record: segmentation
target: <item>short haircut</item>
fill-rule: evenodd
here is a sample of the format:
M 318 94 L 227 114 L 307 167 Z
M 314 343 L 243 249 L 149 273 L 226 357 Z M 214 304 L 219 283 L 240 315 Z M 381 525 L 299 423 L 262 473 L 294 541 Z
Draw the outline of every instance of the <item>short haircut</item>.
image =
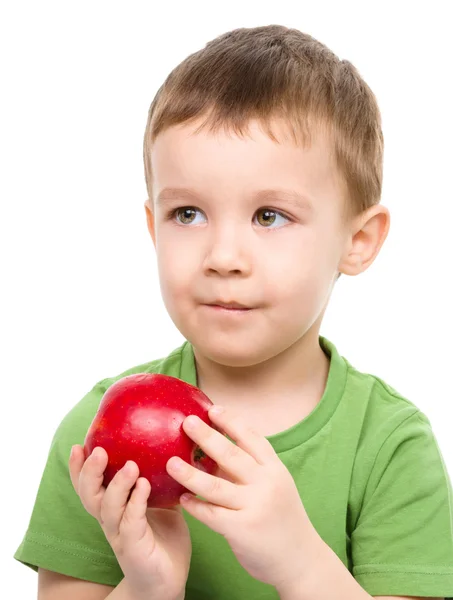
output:
M 206 44 L 204 48 L 190 55 L 173 69 L 157 92 L 150 106 L 143 147 L 146 182 L 149 198 L 152 199 L 152 178 L 150 154 L 153 142 L 160 133 L 173 126 L 202 120 L 199 130 L 207 127 L 212 133 L 222 128 L 240 135 L 246 134 L 249 121 L 256 118 L 272 140 L 279 142 L 271 126 L 274 119 L 280 120 L 287 125 L 295 142 L 309 147 L 311 136 L 320 128 L 328 135 L 333 159 L 345 193 L 345 218 L 355 216 L 380 201 L 383 171 L 383 140 L 380 111 L 374 94 L 353 65 L 348 60 L 341 60 L 327 47 L 309 35 L 296 29 L 278 25 L 250 28 L 239 28 L 221 35 Z

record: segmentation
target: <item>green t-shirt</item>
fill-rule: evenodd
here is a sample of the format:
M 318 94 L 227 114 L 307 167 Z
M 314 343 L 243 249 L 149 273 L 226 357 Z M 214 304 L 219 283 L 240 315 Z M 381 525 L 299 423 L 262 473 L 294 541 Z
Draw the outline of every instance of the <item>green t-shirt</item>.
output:
M 453 510 L 451 482 L 429 421 L 420 410 L 377 377 L 356 371 L 328 340 L 320 336 L 321 346 L 331 361 L 326 389 L 320 402 L 308 416 L 292 427 L 268 438 L 280 458 L 292 474 L 311 522 L 325 542 L 331 547 L 360 584 L 370 595 L 453 596 Z M 35 570 L 39 567 L 89 581 L 116 586 L 123 576 L 115 557 L 97 521 L 85 511 L 69 479 L 68 462 L 71 445 L 82 444 L 103 395 L 109 386 L 122 377 L 137 372 L 164 373 L 197 386 L 193 347 L 187 341 L 167 357 L 134 367 L 115 377 L 102 380 L 65 416 L 54 435 L 27 532 L 14 557 Z M 254 579 L 241 567 L 224 538 L 184 512 L 190 529 L 193 549 L 185 600 L 269 600 L 278 598 L 275 588 Z

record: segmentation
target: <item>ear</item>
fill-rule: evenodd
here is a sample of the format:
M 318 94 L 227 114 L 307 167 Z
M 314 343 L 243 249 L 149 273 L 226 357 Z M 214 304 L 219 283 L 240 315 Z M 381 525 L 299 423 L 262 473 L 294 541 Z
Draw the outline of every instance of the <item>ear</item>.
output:
M 144 203 L 146 213 L 147 223 L 148 230 L 152 238 L 155 247 L 156 244 L 155 231 L 155 225 L 154 214 L 151 207 L 151 202 L 149 198 L 145 201 L 145 205 Z
M 390 214 L 387 208 L 379 204 L 373 206 L 356 217 L 352 221 L 347 246 L 338 268 L 339 272 L 347 275 L 354 276 L 364 272 L 373 263 L 379 252 L 388 234 L 390 223 Z

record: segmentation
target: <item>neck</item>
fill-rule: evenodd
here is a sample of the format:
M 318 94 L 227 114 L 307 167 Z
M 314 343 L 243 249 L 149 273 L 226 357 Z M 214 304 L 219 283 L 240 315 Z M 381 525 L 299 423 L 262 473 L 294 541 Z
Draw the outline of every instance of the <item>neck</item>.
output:
M 312 328 L 304 337 L 280 354 L 264 362 L 247 367 L 235 368 L 216 363 L 199 354 L 194 347 L 194 353 L 197 371 L 197 385 L 215 402 L 233 407 L 238 406 L 244 409 L 244 403 L 250 405 L 258 401 L 261 408 L 274 406 L 278 397 L 280 406 L 283 399 L 303 397 L 320 399 L 326 384 L 330 363 L 319 344 L 319 328 Z

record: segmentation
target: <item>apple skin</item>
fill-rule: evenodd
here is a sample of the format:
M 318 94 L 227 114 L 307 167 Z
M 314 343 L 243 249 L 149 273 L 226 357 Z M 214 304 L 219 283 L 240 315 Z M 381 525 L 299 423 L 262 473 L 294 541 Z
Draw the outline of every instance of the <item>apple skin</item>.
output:
M 103 485 L 107 486 L 117 471 L 121 469 L 128 460 L 136 462 L 139 468 L 140 476 L 148 479 L 151 485 L 151 492 L 147 502 L 148 507 L 167 508 L 179 504 L 179 498 L 187 489 L 172 478 L 166 471 L 166 462 L 173 456 L 178 456 L 188 463 L 201 470 L 212 474 L 217 470 L 217 464 L 209 457 L 187 436 L 182 427 L 183 420 L 189 415 L 196 415 L 207 424 L 214 427 L 208 416 L 208 411 L 213 403 L 200 389 L 177 378 L 162 374 L 138 373 L 123 377 L 110 386 L 104 394 L 96 414 L 88 430 L 84 443 L 85 459 L 91 454 L 95 447 L 100 446 L 106 450 L 108 457 L 108 463 L 104 473 Z

